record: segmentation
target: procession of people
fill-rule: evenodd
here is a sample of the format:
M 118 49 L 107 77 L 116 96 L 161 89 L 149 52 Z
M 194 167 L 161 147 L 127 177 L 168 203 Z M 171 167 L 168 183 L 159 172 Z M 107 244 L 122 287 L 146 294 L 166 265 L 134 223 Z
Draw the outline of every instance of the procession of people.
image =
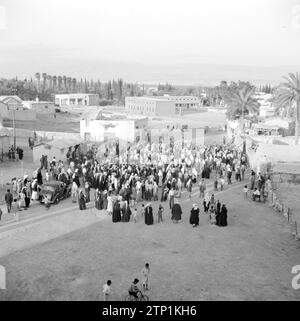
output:
M 210 218 L 214 216 L 215 225 L 226 226 L 228 221 L 224 218 L 227 214 L 226 206 L 218 208 L 214 199 L 214 195 L 210 196 L 206 188 L 206 182 L 214 174 L 214 192 L 223 191 L 226 177 L 227 184 L 232 184 L 232 172 L 235 172 L 235 180 L 238 182 L 244 179 L 247 162 L 247 158 L 245 154 L 233 145 L 219 144 L 213 144 L 206 146 L 194 146 L 190 144 L 179 144 L 167 145 L 160 142 L 160 144 L 132 145 L 121 153 L 117 144 L 114 151 L 106 149 L 103 155 L 94 149 L 90 149 L 84 154 L 77 148 L 67 153 L 67 163 L 53 157 L 51 161 L 45 156 L 41 158 L 41 167 L 32 173 L 31 177 L 24 175 L 23 179 L 13 178 L 12 196 L 20 201 L 20 207 L 28 208 L 32 202 L 39 200 L 39 192 L 44 182 L 54 180 L 61 181 L 71 186 L 71 198 L 73 203 L 78 203 L 79 210 L 85 210 L 93 197 L 94 207 L 98 210 L 105 210 L 111 217 L 113 223 L 122 222 L 137 221 L 139 214 L 138 206 L 143 204 L 141 215 L 144 219 L 146 225 L 154 225 L 156 214 L 159 222 L 164 222 L 162 215 L 164 202 L 168 202 L 171 220 L 175 223 L 181 221 L 183 213 L 180 203 L 184 190 L 190 200 L 194 189 L 198 187 L 203 201 L 204 213 L 210 213 Z M 193 226 L 198 226 L 197 211 L 193 206 L 194 215 L 191 221 Z M 157 212 L 153 213 L 151 202 L 157 202 L 161 203 Z M 114 161 L 110 155 L 114 153 Z

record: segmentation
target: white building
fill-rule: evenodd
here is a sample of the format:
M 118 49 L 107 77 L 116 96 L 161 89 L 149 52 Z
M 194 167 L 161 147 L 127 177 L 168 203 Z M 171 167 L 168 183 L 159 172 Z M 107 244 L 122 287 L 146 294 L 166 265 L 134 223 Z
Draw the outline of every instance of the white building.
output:
M 22 99 L 19 97 L 15 95 L 10 95 L 6 96 L 0 96 L 0 101 L 9 105 L 16 105 L 20 106 L 22 103 Z
M 96 94 L 95 94 L 73 93 L 75 94 L 61 94 L 55 95 L 55 104 L 59 106 L 95 106 L 99 105 L 99 96 L 100 95 Z
M 97 113 L 92 113 L 92 117 L 85 116 L 80 122 L 80 133 L 81 139 L 85 141 L 98 142 L 102 142 L 111 139 L 117 139 L 121 140 L 125 142 L 133 142 L 136 140 L 137 136 L 141 136 L 141 131 L 144 131 L 147 127 L 148 123 L 148 119 L 144 117 L 136 117 L 122 118 L 112 115 L 105 117 L 101 110 Z
M 257 93 L 253 96 L 257 99 L 260 106 L 259 111 L 259 116 L 264 118 L 273 117 L 274 117 L 275 113 L 275 109 L 272 102 L 273 96 L 272 94 L 268 94 L 261 92 L 255 92 Z
M 161 97 L 125 97 L 125 111 L 129 113 L 142 115 L 153 116 L 170 116 L 175 115 L 176 110 L 174 102 L 168 100 Z
M 170 116 L 175 115 L 176 111 L 190 109 L 194 109 L 198 108 L 200 103 L 198 98 L 193 96 L 174 96 L 164 95 L 166 96 L 140 97 L 125 97 L 125 110 L 129 113 L 145 115 L 152 116 Z
M 161 97 L 175 103 L 176 110 L 177 109 L 195 109 L 199 107 L 200 106 L 200 102 L 198 97 L 194 96 L 175 96 L 165 95 Z
M 267 105 L 261 105 L 259 111 L 259 116 L 262 117 L 267 118 L 276 116 L 275 115 L 275 108 L 271 107 L 273 106 Z

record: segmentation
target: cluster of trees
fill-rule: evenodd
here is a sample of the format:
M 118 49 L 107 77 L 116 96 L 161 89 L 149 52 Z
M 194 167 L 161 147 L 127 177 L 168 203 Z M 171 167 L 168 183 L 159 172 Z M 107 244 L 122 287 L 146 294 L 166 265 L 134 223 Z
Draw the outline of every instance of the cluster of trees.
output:
M 273 89 L 271 85 L 269 84 L 265 84 L 267 85 L 260 85 L 259 90 L 261 92 L 265 92 L 263 93 L 269 94 L 273 92 Z
M 40 100 L 53 101 L 55 94 L 74 93 L 92 93 L 99 94 L 102 104 L 124 103 L 125 99 L 125 96 L 136 96 L 143 95 L 143 90 L 138 84 L 128 83 L 124 82 L 122 79 L 112 80 L 105 82 L 100 82 L 100 80 L 84 79 L 77 80 L 76 78 L 64 76 L 52 76 L 45 73 L 36 73 L 34 79 L 29 79 L 19 80 L 17 77 L 12 79 L 0 79 L 0 95 L 17 95 L 24 100 L 35 100 L 37 96 Z
M 255 96 L 256 87 L 248 82 L 239 81 L 238 83 L 231 82 L 229 85 L 224 81 L 217 87 L 213 88 L 216 99 L 221 99 L 227 106 L 227 110 L 226 112 L 228 119 L 240 119 L 243 125 L 245 116 L 250 115 L 248 114 L 258 112 L 259 108 L 259 104 Z M 299 128 L 300 106 L 300 72 L 295 73 L 289 73 L 289 75 L 283 77 L 284 81 L 277 88 L 272 88 L 268 85 L 266 85 L 265 90 L 273 92 L 273 101 L 277 111 L 282 115 L 286 115 L 294 118 L 295 130 L 295 144 L 297 145 L 299 141 Z
M 172 85 L 167 82 L 165 83 L 167 84 L 161 84 L 159 83 L 157 88 L 159 92 L 160 91 L 163 91 L 170 92 L 174 90 L 176 88 L 172 86 Z
M 296 73 L 289 73 L 289 75 L 283 77 L 285 81 L 275 90 L 274 95 L 274 101 L 277 111 L 281 114 L 288 116 L 293 117 L 295 125 L 295 144 L 297 145 L 299 141 L 299 134 L 300 100 L 300 73 L 298 72 Z
M 80 79 L 64 76 L 52 76 L 45 73 L 35 73 L 35 80 L 31 79 L 18 80 L 18 78 L 10 79 L 0 79 L 0 95 L 17 95 L 24 100 L 34 100 L 37 96 L 41 100 L 54 100 L 54 95 L 58 93 L 94 93 L 99 95 L 103 105 L 107 104 L 124 103 L 126 96 L 141 96 L 145 94 L 145 86 L 137 83 L 127 83 L 120 79 L 103 82 L 92 80 Z M 176 87 L 167 83 L 164 85 L 158 84 L 157 96 L 166 93 L 176 95 L 194 95 L 199 97 L 203 106 L 222 106 L 227 107 L 227 115 L 228 119 L 239 119 L 243 121 L 249 114 L 258 112 L 259 104 L 255 96 L 256 87 L 249 82 L 242 81 L 232 82 L 221 81 L 220 85 L 213 87 Z M 290 73 L 287 77 L 283 77 L 285 82 L 276 88 L 273 88 L 268 84 L 259 87 L 260 91 L 273 94 L 273 102 L 277 109 L 278 113 L 295 118 L 295 131 L 296 143 L 298 143 L 300 108 L 300 73 Z

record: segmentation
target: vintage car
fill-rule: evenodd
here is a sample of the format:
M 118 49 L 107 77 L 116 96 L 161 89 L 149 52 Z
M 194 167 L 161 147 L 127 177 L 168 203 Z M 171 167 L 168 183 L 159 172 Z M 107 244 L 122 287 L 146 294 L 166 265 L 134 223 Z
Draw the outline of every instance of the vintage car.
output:
M 39 192 L 40 198 L 40 202 L 44 204 L 44 197 L 47 196 L 51 204 L 57 204 L 63 199 L 70 197 L 71 193 L 71 187 L 60 181 L 54 181 L 52 182 L 48 182 L 42 185 L 40 193 Z

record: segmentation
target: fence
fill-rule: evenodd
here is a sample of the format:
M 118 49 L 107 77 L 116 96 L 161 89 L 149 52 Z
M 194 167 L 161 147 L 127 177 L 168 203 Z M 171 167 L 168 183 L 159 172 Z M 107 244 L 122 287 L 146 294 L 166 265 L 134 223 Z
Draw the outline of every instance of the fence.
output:
M 268 200 L 269 206 L 273 208 L 277 213 L 279 213 L 285 217 L 290 228 L 292 234 L 295 238 L 296 240 L 300 240 L 300 237 L 298 233 L 298 227 L 297 220 L 295 219 L 291 209 L 279 199 L 274 182 L 272 182 L 272 186 L 271 189 L 268 194 Z

